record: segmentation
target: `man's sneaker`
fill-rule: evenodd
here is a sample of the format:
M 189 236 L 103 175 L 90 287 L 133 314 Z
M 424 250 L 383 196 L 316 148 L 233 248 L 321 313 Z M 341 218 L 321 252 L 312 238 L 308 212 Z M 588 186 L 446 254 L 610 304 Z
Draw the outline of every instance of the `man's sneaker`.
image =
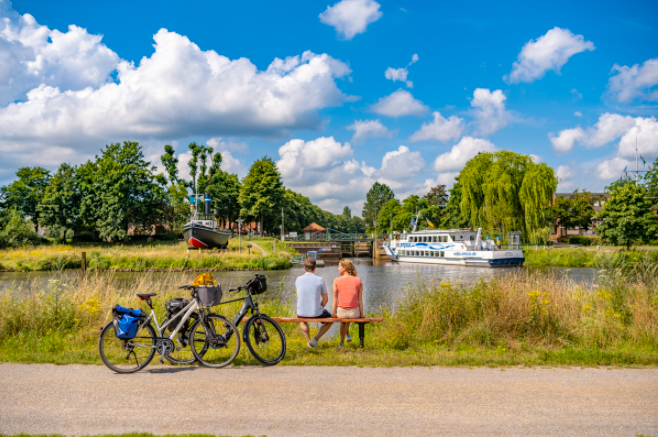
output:
M 346 339 L 347 342 L 351 342 L 352 340 L 351 336 L 348 334 L 347 334 L 345 339 Z
M 315 339 L 311 339 L 311 340 L 308 344 L 309 347 L 314 348 L 319 348 L 319 345 L 317 340 Z
M 339 343 L 338 345 L 338 349 L 342 349 L 344 348 L 344 344 L 343 343 Z

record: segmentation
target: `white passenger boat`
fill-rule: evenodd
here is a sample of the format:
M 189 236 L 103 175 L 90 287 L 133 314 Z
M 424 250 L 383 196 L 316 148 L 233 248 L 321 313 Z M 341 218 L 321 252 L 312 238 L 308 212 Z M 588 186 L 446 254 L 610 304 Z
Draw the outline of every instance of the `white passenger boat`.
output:
M 384 244 L 384 249 L 387 255 L 392 261 L 401 262 L 460 265 L 489 267 L 522 266 L 524 261 L 524 256 L 520 246 L 520 232 L 510 232 L 509 242 L 505 247 L 497 245 L 492 239 L 481 240 L 481 228 L 476 231 L 464 229 L 441 230 L 437 229 L 398 234 L 391 241 Z

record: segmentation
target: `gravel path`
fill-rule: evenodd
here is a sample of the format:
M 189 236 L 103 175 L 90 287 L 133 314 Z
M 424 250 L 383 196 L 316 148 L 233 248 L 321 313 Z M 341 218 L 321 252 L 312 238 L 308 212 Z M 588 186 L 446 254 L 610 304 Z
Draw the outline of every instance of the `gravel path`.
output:
M 338 436 L 469 435 L 522 436 L 556 435 L 563 436 L 613 436 L 658 435 L 658 369 L 565 369 L 511 368 L 507 369 L 306 367 L 239 367 L 217 370 L 194 367 L 181 368 L 152 366 L 135 375 L 116 375 L 103 366 L 0 364 L 0 434 L 27 433 L 95 434 L 128 432 L 177 433 L 197 433 L 268 436 Z
M 267 256 L 268 254 L 268 252 L 261 247 L 261 246 L 256 243 L 252 241 L 248 244 L 251 244 L 255 250 L 256 249 L 257 249 L 261 251 L 262 256 Z

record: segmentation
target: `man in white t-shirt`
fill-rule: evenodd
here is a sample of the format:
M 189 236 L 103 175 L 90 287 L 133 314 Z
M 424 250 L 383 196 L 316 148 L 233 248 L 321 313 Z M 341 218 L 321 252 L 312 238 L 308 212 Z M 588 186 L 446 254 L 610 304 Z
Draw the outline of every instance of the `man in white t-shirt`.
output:
M 304 263 L 305 274 L 297 278 L 295 286 L 297 295 L 297 316 L 305 318 L 332 318 L 331 314 L 324 308 L 328 301 L 328 297 L 327 288 L 324 279 L 315 275 L 316 265 L 316 259 L 307 258 Z M 300 322 L 301 329 L 309 346 L 314 348 L 318 348 L 318 341 L 329 329 L 333 323 L 323 323 L 315 337 L 311 340 L 309 332 L 309 327 L 307 322 Z

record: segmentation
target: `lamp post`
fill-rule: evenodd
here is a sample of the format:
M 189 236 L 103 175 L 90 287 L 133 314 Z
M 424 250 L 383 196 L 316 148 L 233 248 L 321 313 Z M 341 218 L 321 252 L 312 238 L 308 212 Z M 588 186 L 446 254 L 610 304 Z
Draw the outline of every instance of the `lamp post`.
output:
M 239 227 L 238 226 L 239 244 L 239 253 L 241 253 L 241 225 L 244 220 L 240 218 L 236 221 L 238 223 Z

